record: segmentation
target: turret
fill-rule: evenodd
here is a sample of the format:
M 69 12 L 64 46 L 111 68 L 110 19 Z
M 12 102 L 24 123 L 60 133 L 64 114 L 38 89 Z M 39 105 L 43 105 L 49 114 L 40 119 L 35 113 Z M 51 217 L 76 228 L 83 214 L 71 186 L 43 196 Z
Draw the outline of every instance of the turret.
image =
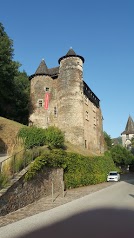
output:
M 130 146 L 131 148 L 131 139 L 133 138 L 134 134 L 134 122 L 132 118 L 130 117 L 132 116 L 129 116 L 125 129 L 121 134 L 122 138 L 122 145 L 129 148 Z
M 82 102 L 83 92 L 83 68 L 84 58 L 81 56 L 76 54 L 72 48 L 71 47 L 65 56 L 61 57 L 58 61 L 60 65 L 59 70 L 59 76 L 57 84 L 58 98 L 59 99 L 58 108 L 59 122 L 60 120 L 59 126 L 61 129 L 66 131 L 66 137 L 70 141 L 77 143 L 79 140 L 79 144 L 83 145 L 83 140 L 84 142 L 83 135 L 83 106 Z
M 49 117 L 49 113 L 48 109 L 50 108 L 50 99 L 52 92 L 53 79 L 52 79 L 48 68 L 44 60 L 44 58 L 39 65 L 37 69 L 33 75 L 31 75 L 29 79 L 31 80 L 31 88 L 30 86 L 31 91 L 30 93 L 31 99 L 30 118 L 29 117 L 30 124 L 38 126 L 45 128 L 48 127 Z

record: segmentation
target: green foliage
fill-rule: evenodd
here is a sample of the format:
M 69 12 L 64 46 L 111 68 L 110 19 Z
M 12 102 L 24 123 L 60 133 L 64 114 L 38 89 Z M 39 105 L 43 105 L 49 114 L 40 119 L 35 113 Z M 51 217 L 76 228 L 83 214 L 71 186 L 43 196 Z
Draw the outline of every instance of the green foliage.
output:
M 83 156 L 79 154 L 73 153 L 68 153 L 62 150 L 51 150 L 35 159 L 35 161 L 31 164 L 30 168 L 25 177 L 26 180 L 32 179 L 35 175 L 39 173 L 44 167 L 44 166 L 49 167 L 60 167 L 64 169 L 64 175 L 65 187 L 68 188 L 72 188 L 82 186 L 99 183 L 106 181 L 106 177 L 108 172 L 111 170 L 115 170 L 116 168 L 111 158 L 108 154 L 104 156 L 91 158 Z
M 30 92 L 30 83 L 28 79 L 28 77 L 25 71 L 21 72 L 18 71 L 15 77 L 14 78 L 14 89 L 15 87 L 14 94 L 14 101 L 13 114 L 16 121 L 26 125 L 28 124 L 29 110 Z
M 14 83 L 13 81 L 17 71 L 18 64 L 14 62 L 13 63 L 12 57 L 13 59 L 13 43 L 6 33 L 2 24 L 1 22 L 0 25 L 0 100 L 0 114 L 3 116 L 10 115 L 12 102 L 13 102 L 12 99 L 14 91 Z
M 14 51 L 13 46 L 13 41 L 10 39 L 5 31 L 4 27 L 1 22 L 0 25 L 0 115 L 9 119 L 17 121 L 21 123 L 26 124 L 28 123 L 28 114 L 29 98 L 30 92 L 29 94 L 30 83 L 27 74 L 24 72 L 20 72 L 19 70 L 20 64 L 17 62 L 13 61 L 13 55 Z
M 35 127 L 23 127 L 23 129 L 22 127 L 18 133 L 18 137 L 22 138 L 23 140 L 23 141 L 25 148 L 30 149 L 28 148 L 33 148 L 35 146 L 41 146 L 46 144 L 46 134 L 44 129 Z
M 110 136 L 111 135 L 108 135 L 104 130 L 104 138 L 106 146 L 108 150 L 112 147 L 112 140 Z
M 35 127 L 25 127 L 21 128 L 18 134 L 18 137 L 23 139 L 23 141 L 25 148 L 32 148 L 35 146 L 40 146 L 47 145 L 51 148 L 60 148 L 64 146 L 64 135 L 61 131 L 61 130 L 55 127 L 49 127 L 48 129 L 44 129 Z
M 47 130 L 46 128 L 46 138 L 47 144 L 48 144 L 50 148 L 60 148 L 64 146 L 64 135 L 62 131 L 58 128 L 53 126 L 50 127 L 49 126 Z
M 134 137 L 132 137 L 131 142 L 131 152 L 134 156 Z M 134 162 L 133 161 L 133 163 L 134 163 Z
M 100 183 L 106 181 L 106 176 L 109 171 L 115 169 L 115 166 L 110 156 L 106 156 L 96 157 L 91 158 L 83 156 L 77 154 L 69 153 L 68 156 L 67 160 L 68 162 L 67 167 L 64 174 L 66 187 L 69 188 L 83 186 L 87 185 Z
M 131 152 L 124 147 L 120 145 L 115 145 L 117 146 L 113 146 L 110 151 L 111 155 L 112 158 L 116 165 L 119 166 L 132 164 L 134 160 L 134 157 Z
M 8 184 L 9 179 L 4 173 L 0 173 L 0 189 L 5 188 Z
M 32 179 L 35 175 L 39 173 L 44 167 L 44 166 L 49 167 L 63 167 L 63 168 L 65 167 L 64 162 L 65 164 L 65 157 L 66 153 L 64 151 L 60 150 L 52 150 L 54 151 L 49 151 L 44 154 L 43 154 L 35 159 L 35 161 L 31 164 L 29 169 L 27 173 L 26 174 L 25 179 L 28 180 Z
M 42 151 L 40 148 L 36 147 L 35 148 L 29 149 L 30 150 L 26 149 L 21 151 L 13 155 L 10 160 L 10 164 L 9 168 L 11 175 L 12 175 L 19 172 L 20 171 L 30 164 L 32 161 L 40 155 L 41 155 Z

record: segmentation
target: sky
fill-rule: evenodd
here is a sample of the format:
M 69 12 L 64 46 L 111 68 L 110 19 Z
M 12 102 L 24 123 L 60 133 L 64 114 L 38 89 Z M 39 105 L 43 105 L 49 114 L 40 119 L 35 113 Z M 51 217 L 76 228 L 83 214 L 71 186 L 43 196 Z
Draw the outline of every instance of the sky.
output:
M 22 0 L 0 0 L 0 22 L 2 23 L 9 38 L 13 40 L 14 56 L 14 60 L 21 63 L 20 71 L 25 71 L 29 75 L 34 74 L 42 59 L 44 59 L 49 69 L 50 68 L 58 66 L 58 59 L 66 54 L 71 46 L 78 55 L 84 56 L 85 61 L 83 71 L 84 80 L 99 99 L 103 117 L 103 130 L 113 138 L 119 137 L 124 130 L 129 116 L 134 119 L 134 30 L 134 0 L 70 0 L 66 1 L 60 0 Z

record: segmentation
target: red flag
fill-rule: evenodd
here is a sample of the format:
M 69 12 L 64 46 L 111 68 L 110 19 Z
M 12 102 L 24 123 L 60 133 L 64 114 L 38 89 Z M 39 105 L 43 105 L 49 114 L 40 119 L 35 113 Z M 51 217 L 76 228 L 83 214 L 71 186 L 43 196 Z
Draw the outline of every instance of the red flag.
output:
M 45 99 L 44 108 L 47 109 L 48 109 L 49 101 L 49 93 L 46 93 L 45 95 Z

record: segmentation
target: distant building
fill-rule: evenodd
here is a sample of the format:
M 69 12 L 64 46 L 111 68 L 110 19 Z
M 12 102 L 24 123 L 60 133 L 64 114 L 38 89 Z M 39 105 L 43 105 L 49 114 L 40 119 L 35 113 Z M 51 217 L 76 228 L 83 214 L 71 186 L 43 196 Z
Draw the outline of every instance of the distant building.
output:
M 129 116 L 125 129 L 121 134 L 122 140 L 122 145 L 125 147 L 130 148 L 131 146 L 131 139 L 133 138 L 134 134 L 134 123 L 132 118 L 130 117 L 132 116 Z
M 29 124 L 38 126 L 39 127 L 46 128 L 49 126 L 55 126 L 61 129 L 65 134 L 65 139 L 73 144 L 81 146 L 89 150 L 93 151 L 97 153 L 104 153 L 104 143 L 102 123 L 102 115 L 100 107 L 100 101 L 83 79 L 83 68 L 84 58 L 81 56 L 76 54 L 72 48 L 66 54 L 58 60 L 60 66 L 53 68 L 48 68 L 44 60 L 42 60 L 39 66 L 34 74 L 30 76 L 31 86 L 31 110 L 29 120 Z

